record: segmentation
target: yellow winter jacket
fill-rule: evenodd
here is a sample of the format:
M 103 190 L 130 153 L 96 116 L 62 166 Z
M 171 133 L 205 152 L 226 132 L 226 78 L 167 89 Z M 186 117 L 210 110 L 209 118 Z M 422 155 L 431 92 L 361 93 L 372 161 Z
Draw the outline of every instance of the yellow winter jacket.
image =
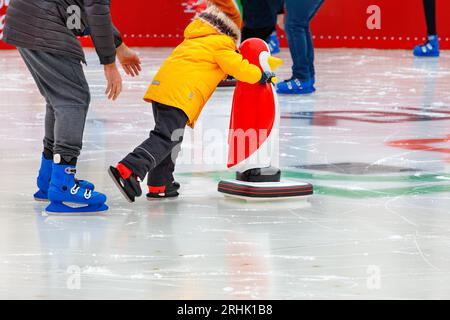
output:
M 230 75 L 241 81 L 255 84 L 263 77 L 260 69 L 243 58 L 237 51 L 237 43 L 240 38 L 240 30 L 226 15 L 215 7 L 211 6 L 197 17 L 186 29 L 184 34 L 185 39 L 173 52 L 163 64 L 153 80 L 144 98 L 148 102 L 154 101 L 183 110 L 189 119 L 187 124 L 193 128 L 204 106 L 211 96 L 220 82 Z

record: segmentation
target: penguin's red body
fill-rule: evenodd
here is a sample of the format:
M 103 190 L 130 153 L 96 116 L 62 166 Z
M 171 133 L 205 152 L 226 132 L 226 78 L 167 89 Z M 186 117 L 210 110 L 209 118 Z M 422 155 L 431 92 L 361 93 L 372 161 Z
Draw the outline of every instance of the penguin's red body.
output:
M 276 115 L 276 104 L 274 88 L 272 84 L 260 84 L 254 85 L 242 82 L 238 82 L 234 93 L 230 123 L 229 146 L 228 168 L 234 167 L 247 159 L 258 150 L 271 134 L 274 126 Z M 252 64 L 260 67 L 262 72 L 266 71 L 261 64 L 261 55 L 267 56 L 271 54 L 267 44 L 263 41 L 253 41 L 257 39 L 251 39 L 242 43 L 240 49 L 242 56 Z M 243 143 L 239 141 L 242 136 L 238 132 L 242 132 L 249 137 L 255 137 L 252 133 L 256 134 L 256 143 Z

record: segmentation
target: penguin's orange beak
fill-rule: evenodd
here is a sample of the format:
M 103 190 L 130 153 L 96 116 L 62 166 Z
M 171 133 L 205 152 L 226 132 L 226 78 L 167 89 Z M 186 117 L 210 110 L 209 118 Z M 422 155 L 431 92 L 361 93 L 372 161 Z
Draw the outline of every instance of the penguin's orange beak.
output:
M 268 63 L 272 71 L 276 71 L 283 63 L 283 60 L 280 59 L 272 56 L 269 56 L 268 61 Z

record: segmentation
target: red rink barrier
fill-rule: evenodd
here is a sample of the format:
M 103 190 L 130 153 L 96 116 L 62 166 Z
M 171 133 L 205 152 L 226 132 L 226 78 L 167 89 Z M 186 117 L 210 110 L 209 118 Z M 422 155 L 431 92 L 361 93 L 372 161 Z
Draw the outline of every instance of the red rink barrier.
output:
M 327 0 L 313 23 L 313 31 L 316 47 L 378 48 L 389 49 L 410 49 L 415 45 L 424 41 L 426 31 L 422 5 L 422 0 Z M 124 1 L 112 0 L 112 10 L 115 24 L 119 27 L 126 42 L 132 46 L 175 46 L 181 41 L 184 29 L 194 14 L 194 10 L 186 5 L 187 1 L 179 0 L 130 0 Z M 442 48 L 450 48 L 450 0 L 437 0 L 438 12 L 438 27 Z M 0 40 L 4 23 L 4 16 L 8 3 L 12 0 L 0 0 Z M 0 41 L 0 49 L 9 48 L 4 43 Z M 90 40 L 82 39 L 84 45 L 91 45 Z M 282 42 L 286 45 L 282 31 L 281 34 Z

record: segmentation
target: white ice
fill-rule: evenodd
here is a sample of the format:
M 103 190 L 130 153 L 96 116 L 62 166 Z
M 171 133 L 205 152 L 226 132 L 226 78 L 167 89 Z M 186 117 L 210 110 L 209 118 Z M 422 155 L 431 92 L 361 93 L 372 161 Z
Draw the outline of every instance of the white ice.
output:
M 307 204 L 248 204 L 227 200 L 216 191 L 218 179 L 230 177 L 225 168 L 226 133 L 231 105 L 232 89 L 219 89 L 205 108 L 196 131 L 189 130 L 183 153 L 193 155 L 195 162 L 185 156 L 177 168 L 177 179 L 182 185 L 180 200 L 165 202 L 149 202 L 142 198 L 134 204 L 127 204 L 105 172 L 108 166 L 117 162 L 146 137 L 153 124 L 151 107 L 141 99 L 151 78 L 171 49 L 137 49 L 143 59 L 143 75 L 135 79 L 125 78 L 124 92 L 116 104 L 105 100 L 102 70 L 93 51 L 88 51 L 87 77 L 92 90 L 93 100 L 86 127 L 84 148 L 79 164 L 79 177 L 88 179 L 109 196 L 110 210 L 105 214 L 94 216 L 43 216 L 44 204 L 33 201 L 43 133 L 44 102 L 16 51 L 0 51 L 0 106 L 2 123 L 0 129 L 0 298 L 55 299 L 215 299 L 415 298 L 450 298 L 450 69 L 450 55 L 444 53 L 440 59 L 414 59 L 409 51 L 391 51 L 330 49 L 317 51 L 317 93 L 310 96 L 281 96 L 281 165 L 286 176 L 314 183 L 316 193 Z M 419 150 L 390 146 L 388 142 L 413 139 L 439 139 Z M 280 56 L 286 61 L 279 78 L 289 78 L 289 54 L 285 49 Z

